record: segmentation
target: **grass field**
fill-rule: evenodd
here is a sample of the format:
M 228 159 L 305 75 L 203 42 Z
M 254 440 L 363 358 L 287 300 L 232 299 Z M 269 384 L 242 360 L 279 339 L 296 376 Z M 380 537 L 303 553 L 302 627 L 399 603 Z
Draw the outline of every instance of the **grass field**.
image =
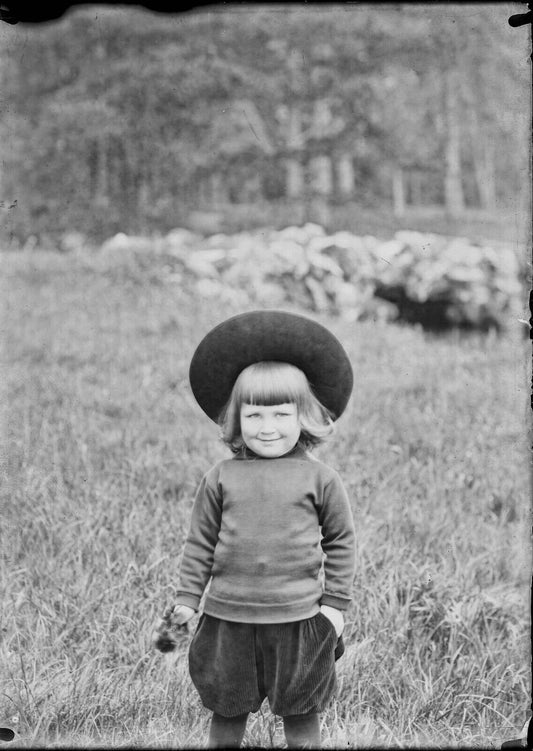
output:
M 233 312 L 230 306 L 207 308 L 194 294 L 126 262 L 101 266 L 82 256 L 36 252 L 2 254 L 2 412 L 0 724 L 17 714 L 20 736 L 8 747 L 190 747 L 204 744 L 208 718 L 187 676 L 186 645 L 172 658 L 153 651 L 150 641 L 153 625 L 173 596 L 179 556 L 197 482 L 214 461 L 227 455 L 214 429 L 195 404 L 188 387 L 187 367 L 196 342 L 212 325 Z M 354 365 L 356 384 L 353 398 L 333 440 L 316 454 L 340 470 L 352 500 L 358 536 L 357 573 L 346 631 L 347 652 L 338 664 L 339 696 L 322 721 L 325 747 L 498 747 L 516 735 L 530 711 L 529 591 L 530 579 L 528 432 L 529 399 L 528 366 L 529 342 L 513 330 L 504 337 L 431 337 L 417 329 L 390 325 L 357 324 L 320 317 L 344 343 Z M 283 746 L 280 724 L 266 708 L 250 719 L 245 744 Z

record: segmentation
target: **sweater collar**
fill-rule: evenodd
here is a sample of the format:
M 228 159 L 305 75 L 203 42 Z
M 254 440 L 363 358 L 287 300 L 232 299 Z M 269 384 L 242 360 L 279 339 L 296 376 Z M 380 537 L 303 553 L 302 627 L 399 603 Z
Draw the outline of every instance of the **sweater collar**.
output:
M 239 453 L 234 456 L 234 459 L 260 460 L 271 461 L 278 459 L 280 460 L 288 458 L 298 458 L 306 456 L 306 450 L 298 442 L 290 451 L 278 457 L 269 458 L 260 456 L 244 445 Z

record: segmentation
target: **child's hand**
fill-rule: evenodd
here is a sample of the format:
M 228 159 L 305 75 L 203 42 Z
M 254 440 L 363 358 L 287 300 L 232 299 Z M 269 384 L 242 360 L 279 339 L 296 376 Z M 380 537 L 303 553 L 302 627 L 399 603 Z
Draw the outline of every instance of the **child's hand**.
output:
M 328 605 L 323 605 L 319 608 L 323 615 L 327 617 L 332 623 L 335 629 L 336 634 L 338 638 L 342 634 L 344 627 L 344 617 L 341 611 Z
M 195 614 L 195 610 L 187 606 L 183 605 L 175 606 L 171 612 L 171 622 L 177 624 L 182 625 L 188 622 Z

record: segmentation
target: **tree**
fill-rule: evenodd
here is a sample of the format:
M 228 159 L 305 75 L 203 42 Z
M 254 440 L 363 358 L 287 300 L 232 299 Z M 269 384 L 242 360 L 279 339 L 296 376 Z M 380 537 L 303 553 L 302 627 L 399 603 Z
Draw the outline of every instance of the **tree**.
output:
M 355 200 L 392 201 L 399 216 L 407 203 L 444 202 L 453 215 L 476 203 L 490 210 L 506 193 L 515 192 L 520 178 L 523 133 L 516 133 L 516 55 L 497 6 L 384 4 L 355 6 L 220 8 L 171 17 L 130 9 L 103 10 L 79 9 L 45 28 L 15 29 L 21 53 L 14 56 L 2 51 L 4 90 L 13 92 L 1 126 L 11 146 L 5 157 L 4 192 L 19 195 L 23 225 L 60 231 L 74 225 L 82 229 L 97 227 L 99 233 L 172 228 L 183 219 L 189 206 L 223 207 L 230 202 L 251 202 L 287 198 L 301 216 L 326 215 L 331 203 Z

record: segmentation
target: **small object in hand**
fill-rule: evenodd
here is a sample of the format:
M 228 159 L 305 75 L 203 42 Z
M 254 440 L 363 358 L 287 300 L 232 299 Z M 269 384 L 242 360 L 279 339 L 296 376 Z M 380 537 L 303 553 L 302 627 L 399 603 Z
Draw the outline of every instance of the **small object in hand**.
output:
M 0 721 L 0 741 L 8 742 L 15 739 L 16 733 L 13 727 L 17 725 L 19 721 L 18 715 L 16 715 L 11 717 L 9 721 L 5 723 Z
M 0 740 L 5 741 L 11 741 L 13 740 L 15 736 L 15 732 L 10 728 L 4 727 L 0 727 Z
M 178 624 L 173 617 L 173 607 L 168 607 L 156 629 L 153 640 L 155 648 L 162 653 L 166 653 L 174 651 L 180 641 L 180 637 L 189 634 L 188 623 Z

